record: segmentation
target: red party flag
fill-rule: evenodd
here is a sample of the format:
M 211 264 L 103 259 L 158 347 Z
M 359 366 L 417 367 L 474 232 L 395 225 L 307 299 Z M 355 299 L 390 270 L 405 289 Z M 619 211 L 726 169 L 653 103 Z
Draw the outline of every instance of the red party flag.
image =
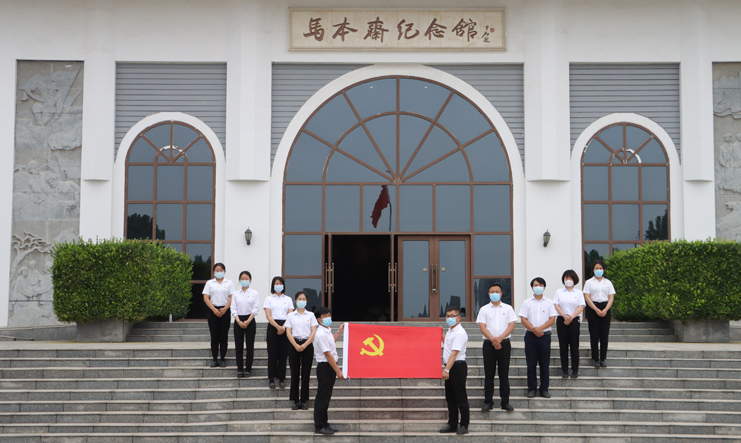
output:
M 442 372 L 441 351 L 442 329 L 438 327 L 413 327 L 357 324 L 347 323 L 344 331 L 343 352 L 343 374 L 349 378 L 441 378 Z
M 386 185 L 382 185 L 382 189 L 380 194 L 375 204 L 371 215 L 372 223 L 373 227 L 376 228 L 379 219 L 380 219 L 383 209 L 387 207 L 390 203 L 390 200 L 387 187 Z

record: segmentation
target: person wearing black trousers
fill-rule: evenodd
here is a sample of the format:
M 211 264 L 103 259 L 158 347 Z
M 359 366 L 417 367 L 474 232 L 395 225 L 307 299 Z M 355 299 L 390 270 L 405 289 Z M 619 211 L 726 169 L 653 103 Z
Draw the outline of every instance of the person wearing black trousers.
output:
M 546 285 L 545 279 L 537 277 L 531 281 L 531 286 L 534 296 L 526 300 L 521 307 L 520 313 L 521 323 L 527 330 L 524 338 L 527 369 L 528 398 L 535 398 L 537 389 L 543 398 L 550 398 L 549 390 L 549 372 L 552 326 L 555 322 L 557 313 L 552 300 L 543 296 Z M 539 365 L 540 371 L 540 386 L 538 390 L 536 369 Z
M 562 374 L 562 378 L 568 378 L 569 350 L 571 355 L 571 378 L 578 378 L 579 358 L 580 317 L 585 305 L 584 295 L 581 290 L 574 288 L 579 282 L 579 278 L 574 270 L 566 270 L 562 276 L 562 282 L 565 287 L 557 290 L 553 300 L 555 308 L 558 313 L 557 322 L 557 331 L 559 343 Z
M 344 330 L 344 324 L 340 325 L 337 332 L 332 334 L 330 327 L 332 323 L 330 308 L 320 307 L 314 312 L 319 324 L 315 335 L 314 346 L 315 355 L 317 362 L 316 372 L 317 382 L 317 392 L 314 404 L 314 425 L 316 434 L 331 435 L 339 431 L 328 424 L 328 408 L 336 379 L 344 379 L 342 371 L 337 364 L 338 356 L 336 348 L 336 342 Z
M 586 314 L 590 336 L 591 348 L 591 354 L 595 368 L 602 368 L 606 367 L 606 360 L 611 319 L 611 307 L 614 300 L 615 290 L 611 281 L 603 277 L 605 269 L 605 264 L 600 260 L 596 260 L 593 265 L 593 272 L 594 276 L 587 281 L 583 289 L 585 299 L 587 307 Z
M 239 277 L 239 281 L 241 288 L 233 296 L 232 312 L 234 319 L 234 331 L 235 349 L 238 373 L 237 378 L 249 377 L 252 367 L 254 356 L 254 344 L 256 332 L 255 318 L 259 312 L 259 295 L 256 290 L 249 288 L 252 276 L 249 271 L 242 271 Z
M 309 381 L 314 355 L 313 343 L 318 325 L 315 315 L 305 309 L 308 300 L 305 292 L 299 291 L 294 297 L 297 310 L 288 314 L 285 324 L 287 338 L 292 346 L 289 351 L 289 362 L 291 370 L 290 400 L 295 401 L 292 410 L 307 409 L 306 403 L 309 398 Z M 299 394 L 299 380 L 301 389 Z
M 459 307 L 451 306 L 446 309 L 446 323 L 450 327 L 444 338 L 443 357 L 444 368 L 442 374 L 445 390 L 445 395 L 448 411 L 448 424 L 440 430 L 440 433 L 455 433 L 460 436 L 468 433 L 468 427 L 470 423 L 470 411 L 466 389 L 467 370 L 466 355 L 468 336 L 464 328 L 460 324 L 461 320 Z
M 266 339 L 268 359 L 268 376 L 270 389 L 275 389 L 275 379 L 277 378 L 281 389 L 285 389 L 286 363 L 288 356 L 290 345 L 285 332 L 284 324 L 288 314 L 293 312 L 293 303 L 290 297 L 284 295 L 285 287 L 285 283 L 283 277 L 275 276 L 271 283 L 271 295 L 265 298 L 264 308 L 268 322 Z
M 210 367 L 226 367 L 225 358 L 227 353 L 228 341 L 228 334 L 232 316 L 228 314 L 235 289 L 233 284 L 230 280 L 225 278 L 225 265 L 221 263 L 216 263 L 213 268 L 214 272 L 214 279 L 209 280 L 205 285 L 203 291 L 204 301 L 210 310 L 207 315 L 207 318 L 211 341 L 211 351 L 213 360 Z M 219 355 L 220 350 L 220 360 L 217 359 Z

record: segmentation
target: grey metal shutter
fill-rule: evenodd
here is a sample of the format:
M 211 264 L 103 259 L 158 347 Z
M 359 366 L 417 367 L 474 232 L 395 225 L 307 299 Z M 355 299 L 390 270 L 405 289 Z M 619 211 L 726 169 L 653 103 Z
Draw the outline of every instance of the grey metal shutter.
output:
M 271 167 L 281 139 L 289 123 L 303 104 L 321 88 L 333 80 L 347 73 L 365 66 L 349 64 L 340 65 L 328 64 L 273 64 L 272 89 Z M 524 116 L 523 71 L 522 65 L 436 65 L 431 67 L 441 70 L 457 77 L 470 84 L 478 90 L 497 108 L 513 133 L 524 163 Z
M 116 153 L 122 139 L 131 127 L 146 116 L 161 112 L 181 112 L 197 117 L 209 126 L 216 134 L 224 149 L 226 148 L 226 63 L 116 63 L 116 112 L 115 145 Z
M 606 115 L 614 113 L 635 113 L 655 121 L 670 135 L 680 155 L 680 119 L 679 64 L 570 64 L 570 96 L 571 140 L 572 149 L 577 138 L 589 124 Z

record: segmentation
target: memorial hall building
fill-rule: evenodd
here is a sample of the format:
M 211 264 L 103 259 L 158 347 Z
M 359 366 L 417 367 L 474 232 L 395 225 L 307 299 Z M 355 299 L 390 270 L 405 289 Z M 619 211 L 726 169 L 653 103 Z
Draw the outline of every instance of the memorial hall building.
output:
M 194 264 L 190 318 L 206 318 L 201 292 L 217 261 L 226 264 L 226 277 L 236 282 L 241 270 L 249 270 L 262 300 L 269 294 L 271 278 L 284 275 L 288 295 L 305 290 L 311 307 L 330 306 L 337 321 L 442 321 L 447 306 L 459 306 L 464 321 L 474 321 L 493 281 L 503 285 L 504 298 L 517 310 L 531 294 L 529 283 L 536 276 L 547 280 L 546 296 L 552 298 L 566 269 L 575 269 L 583 282 L 591 276 L 591 262 L 654 240 L 741 238 L 741 2 L 734 0 L 538 0 L 388 1 L 195 0 L 4 0 L 0 5 L 0 156 L 0 326 L 56 325 L 50 268 L 54 243 L 84 239 L 155 239 L 190 256 Z

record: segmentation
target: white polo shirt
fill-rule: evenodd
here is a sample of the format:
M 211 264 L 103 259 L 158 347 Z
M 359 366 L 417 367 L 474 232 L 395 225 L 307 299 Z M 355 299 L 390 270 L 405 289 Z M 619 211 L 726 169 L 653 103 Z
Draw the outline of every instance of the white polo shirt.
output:
M 443 362 L 446 366 L 453 350 L 458 351 L 455 361 L 465 361 L 468 336 L 465 330 L 461 324 L 459 324 L 453 328 L 449 328 L 447 335 L 446 333 L 443 354 Z
M 584 294 L 590 294 L 592 302 L 609 302 L 609 295 L 614 295 L 616 292 L 611 281 L 603 277 L 601 281 L 598 281 L 596 277 L 591 277 L 585 284 L 583 291 Z
M 533 296 L 526 300 L 521 307 L 519 315 L 527 319 L 530 324 L 534 327 L 540 327 L 548 321 L 550 317 L 555 317 L 557 314 L 553 301 L 544 296 L 539 301 Z M 543 332 L 551 331 L 551 327 L 546 328 Z
M 291 328 L 291 333 L 294 339 L 300 339 L 304 340 L 308 339 L 311 333 L 311 327 L 318 327 L 318 323 L 314 314 L 315 313 L 305 310 L 301 315 L 298 311 L 294 311 L 288 314 L 285 324 L 283 326 L 286 328 Z
M 573 287 L 571 291 L 570 291 L 565 288 L 561 288 L 556 291 L 553 301 L 554 305 L 558 305 L 565 314 L 572 316 L 573 314 L 579 306 L 585 306 L 585 299 L 582 291 Z M 581 313 L 578 317 L 581 318 Z
M 476 322 L 485 324 L 486 329 L 496 338 L 503 334 L 510 324 L 516 322 L 516 316 L 514 310 L 510 305 L 500 302 L 498 306 L 496 306 L 492 303 L 487 304 L 480 309 Z M 481 339 L 488 340 L 484 335 Z M 506 339 L 510 338 L 511 334 L 504 338 Z
M 234 294 L 235 288 L 232 282 L 228 279 L 224 278 L 220 284 L 216 279 L 212 279 L 206 282 L 202 293 L 210 296 L 210 299 L 213 306 L 225 306 L 229 301 L 229 297 Z
M 259 294 L 256 290 L 248 288 L 244 290 L 241 288 L 234 293 L 231 307 L 232 315 L 236 318 L 239 316 L 247 316 L 251 314 L 257 316 L 259 312 Z
M 284 294 L 277 296 L 276 294 L 272 294 L 265 298 L 264 307 L 270 309 L 273 320 L 286 320 L 289 309 L 294 309 L 292 299 Z
M 328 362 L 324 352 L 330 352 L 336 363 L 338 360 L 338 355 L 336 349 L 336 344 L 331 329 L 323 326 L 319 326 L 315 335 L 314 342 L 314 350 L 317 363 Z

